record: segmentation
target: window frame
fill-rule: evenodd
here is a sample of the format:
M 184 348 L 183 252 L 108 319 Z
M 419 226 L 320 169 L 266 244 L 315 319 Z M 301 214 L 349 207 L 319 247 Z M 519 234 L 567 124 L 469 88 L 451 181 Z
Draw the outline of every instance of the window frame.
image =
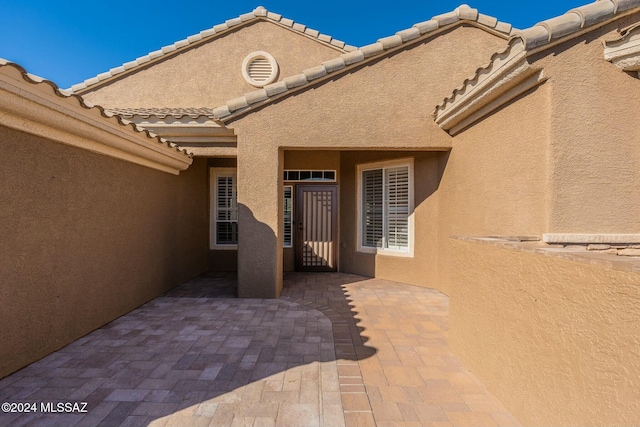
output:
M 356 252 L 403 257 L 414 257 L 414 233 L 415 229 L 414 218 L 414 158 L 402 158 L 392 160 L 361 164 L 357 164 L 357 186 L 356 208 L 357 215 Z M 406 249 L 384 248 L 373 247 L 363 245 L 363 240 L 364 236 L 363 229 L 364 224 L 363 199 L 363 172 L 371 170 L 382 170 L 383 182 L 383 235 L 387 238 L 387 234 L 384 217 L 384 212 L 386 212 L 388 200 L 388 196 L 385 189 L 386 185 L 386 169 L 398 168 L 399 167 L 408 167 L 408 186 L 409 190 L 408 199 L 408 243 Z
M 238 246 L 238 243 L 222 244 L 217 243 L 216 226 L 217 220 L 218 181 L 218 176 L 233 176 L 236 182 L 236 210 L 237 208 L 237 168 L 210 168 L 210 238 L 209 245 L 211 250 L 237 250 Z M 237 214 L 236 212 L 236 224 L 238 223 Z

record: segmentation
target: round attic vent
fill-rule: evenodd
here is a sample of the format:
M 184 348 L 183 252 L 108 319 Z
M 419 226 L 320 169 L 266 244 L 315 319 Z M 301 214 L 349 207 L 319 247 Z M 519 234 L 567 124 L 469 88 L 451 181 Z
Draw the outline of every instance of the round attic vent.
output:
M 250 54 L 244 59 L 242 66 L 242 72 L 245 79 L 248 83 L 256 87 L 262 87 L 275 81 L 278 74 L 278 65 L 273 56 L 266 52 L 262 51 L 258 51 Z

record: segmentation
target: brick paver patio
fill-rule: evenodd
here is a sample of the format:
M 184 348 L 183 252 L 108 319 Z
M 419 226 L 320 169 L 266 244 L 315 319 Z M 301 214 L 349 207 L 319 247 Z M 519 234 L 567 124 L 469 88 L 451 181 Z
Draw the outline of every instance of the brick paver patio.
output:
M 0 381 L 0 402 L 36 403 L 37 413 L 0 413 L 0 425 L 65 426 L 370 426 L 510 426 L 519 425 L 475 377 L 450 353 L 447 344 L 448 297 L 436 291 L 394 282 L 345 274 L 294 273 L 285 275 L 285 286 L 280 300 L 243 300 L 234 298 L 234 277 L 222 274 L 202 276 L 183 285 L 14 374 Z M 86 402 L 86 413 L 43 413 L 40 405 L 54 402 Z

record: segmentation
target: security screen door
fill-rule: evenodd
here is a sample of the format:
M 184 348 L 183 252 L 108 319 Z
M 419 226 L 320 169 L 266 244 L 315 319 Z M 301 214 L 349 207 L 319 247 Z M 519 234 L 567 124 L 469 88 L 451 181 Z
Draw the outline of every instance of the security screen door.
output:
M 296 266 L 297 271 L 336 271 L 336 262 L 337 210 L 337 185 L 298 185 L 296 196 Z

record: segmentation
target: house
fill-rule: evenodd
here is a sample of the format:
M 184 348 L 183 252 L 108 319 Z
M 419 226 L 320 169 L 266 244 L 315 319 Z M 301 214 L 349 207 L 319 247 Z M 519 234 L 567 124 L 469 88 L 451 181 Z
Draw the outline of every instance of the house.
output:
M 12 302 L 3 317 L 2 341 L 13 343 L 3 350 L 0 374 L 8 374 L 205 270 L 237 270 L 239 297 L 278 298 L 284 271 L 342 271 L 437 288 L 451 297 L 451 344 L 465 364 L 526 424 L 631 424 L 640 417 L 638 296 L 640 259 L 633 256 L 640 241 L 640 127 L 640 0 L 599 0 L 521 31 L 465 5 L 359 49 L 260 7 L 248 13 L 101 74 L 64 91 L 9 62 L 0 63 L 0 132 L 4 146 L 1 212 L 3 299 Z

